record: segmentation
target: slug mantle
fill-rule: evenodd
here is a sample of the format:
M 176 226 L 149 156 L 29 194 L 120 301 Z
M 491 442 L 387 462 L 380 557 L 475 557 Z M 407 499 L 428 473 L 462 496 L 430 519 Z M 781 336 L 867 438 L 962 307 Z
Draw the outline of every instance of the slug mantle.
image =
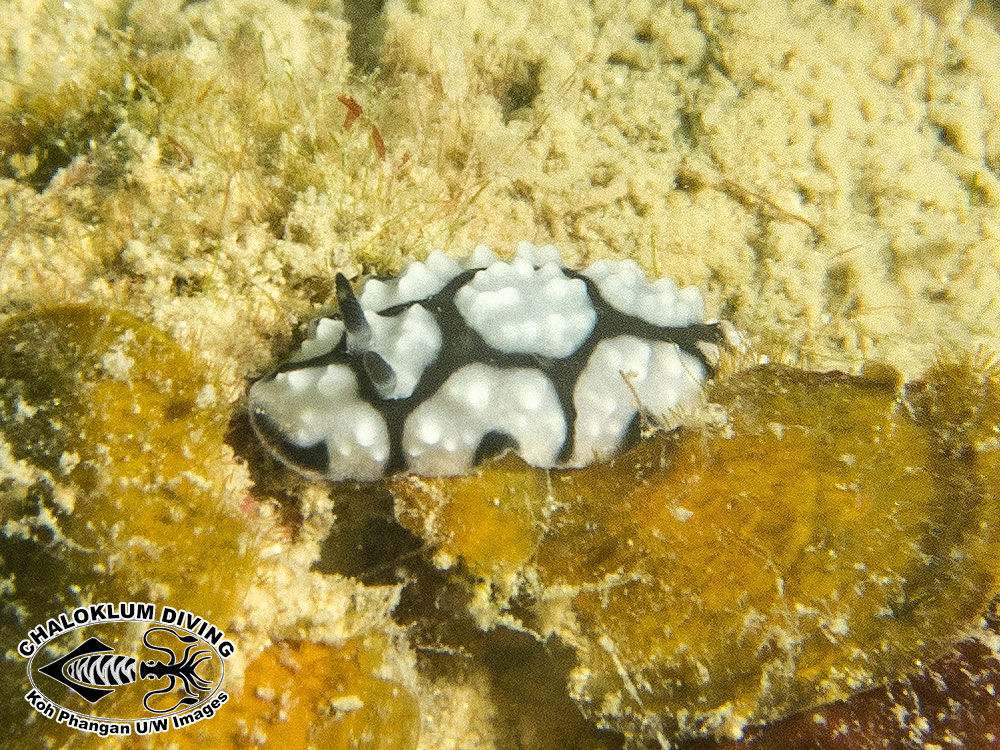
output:
M 702 297 L 695 287 L 680 288 L 670 279 L 649 280 L 635 261 L 598 261 L 580 272 L 563 267 L 556 248 L 521 244 L 508 264 L 481 245 L 462 263 L 436 250 L 423 262 L 412 262 L 399 278 L 369 278 L 357 297 L 345 277 L 337 275 L 338 315 L 318 319 L 297 354 L 249 388 L 249 411 L 255 431 L 277 459 L 306 474 L 333 480 L 373 480 L 404 469 L 427 477 L 466 474 L 482 461 L 510 449 L 536 467 L 580 467 L 617 453 L 637 440 L 640 411 L 660 419 L 696 395 L 710 370 L 722 334 L 716 323 L 705 323 Z

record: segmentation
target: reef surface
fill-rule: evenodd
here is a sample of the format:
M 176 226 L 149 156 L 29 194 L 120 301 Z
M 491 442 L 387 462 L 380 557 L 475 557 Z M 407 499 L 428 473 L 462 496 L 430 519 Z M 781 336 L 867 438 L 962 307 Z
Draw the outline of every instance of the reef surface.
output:
M 67 401 L 69 431 L 26 430 L 13 396 L 4 405 L 0 465 L 5 544 L 19 545 L 38 531 L 38 558 L 62 566 L 54 526 L 25 523 L 24 502 L 42 502 L 61 523 L 89 534 L 88 524 L 120 511 L 114 503 L 167 514 L 142 521 L 132 536 L 222 517 L 208 552 L 190 546 L 189 581 L 210 580 L 218 560 L 215 545 L 233 551 L 234 588 L 197 600 L 239 636 L 229 680 L 242 709 L 262 718 L 234 727 L 222 715 L 204 725 L 236 744 L 278 732 L 270 720 L 297 724 L 282 738 L 342 738 L 330 716 L 385 727 L 386 717 L 337 701 L 355 694 L 399 711 L 400 747 L 615 747 L 646 734 L 627 695 L 619 707 L 595 705 L 622 687 L 617 669 L 602 686 L 582 673 L 610 654 L 598 637 L 565 637 L 572 626 L 586 636 L 601 607 L 574 602 L 531 625 L 518 594 L 526 561 L 535 564 L 537 530 L 519 537 L 525 505 L 494 506 L 497 537 L 472 530 L 466 542 L 508 551 L 490 565 L 477 567 L 475 551 L 451 557 L 436 528 L 393 521 L 393 500 L 384 489 L 309 484 L 270 463 L 241 420 L 242 398 L 249 379 L 262 375 L 299 337 L 299 323 L 331 308 L 335 273 L 394 272 L 437 247 L 458 258 L 482 241 L 499 250 L 523 241 L 554 243 L 573 266 L 601 258 L 634 258 L 653 276 L 702 287 L 709 315 L 731 321 L 746 336 L 753 363 L 766 354 L 803 372 L 857 373 L 873 360 L 899 372 L 896 396 L 881 391 L 878 414 L 915 430 L 929 462 L 937 445 L 964 445 L 981 458 L 995 451 L 996 435 L 984 434 L 974 443 L 927 418 L 892 413 L 952 361 L 1000 341 L 1000 35 L 995 7 L 987 2 L 362 2 L 17 0 L 0 11 L 0 323 L 8 340 L 46 349 L 26 327 L 76 314 L 137 338 L 73 343 L 73 325 L 48 337 L 58 381 L 4 369 L 4 383 L 38 381 Z M 781 747 L 789 736 L 822 744 L 942 743 L 959 736 L 971 748 L 995 732 L 995 632 L 985 602 L 942 623 L 926 658 L 964 637 L 956 651 L 907 670 L 902 683 L 890 680 L 897 665 L 865 668 L 873 688 L 834 706 L 747 731 L 756 747 Z M 167 451 L 120 494 L 94 443 L 76 435 L 102 435 L 126 457 L 138 452 L 130 435 L 128 408 L 156 416 L 140 428 L 176 435 L 175 447 L 201 413 L 209 424 L 209 455 Z M 182 359 L 197 390 L 180 379 L 167 388 L 187 410 L 148 391 L 143 399 L 128 386 L 147 367 L 142 341 Z M 282 714 L 291 663 L 326 659 L 332 704 L 305 685 L 301 713 Z M 52 731 L 27 719 L 21 697 L 4 692 L 5 727 L 35 738 Z M 41 593 L 1 623 L 7 644 L 40 606 L 63 606 L 57 594 Z M 915 526 L 938 523 L 940 507 L 915 491 Z M 111 399 L 103 424 L 77 400 L 82 391 Z M 765 720 L 785 711 L 743 704 L 733 715 Z M 714 410 L 691 416 L 690 429 L 718 429 Z M 843 680 L 820 697 L 791 700 L 785 708 L 846 694 Z M 986 359 L 959 381 L 986 387 Z M 205 478 L 210 489 L 171 481 L 174 470 Z M 958 590 L 973 591 L 986 574 L 955 575 Z M 4 584 L 25 560 L 4 550 Z M 975 411 L 975 398 L 950 399 L 949 414 Z M 155 545 L 122 546 L 121 555 L 152 558 Z M 23 675 L 23 664 L 8 653 L 3 674 Z M 859 512 L 850 529 L 886 522 Z M 62 582 L 92 580 L 78 565 Z M 86 735 L 62 733 L 56 739 L 86 745 Z M 140 591 L 127 576 L 106 585 Z M 587 613 L 575 626 L 566 620 L 575 606 Z M 172 583 L 151 567 L 146 583 Z M 482 631 L 500 612 L 506 628 Z M 800 459 L 820 470 L 813 447 Z M 731 737 L 740 721 L 718 724 Z

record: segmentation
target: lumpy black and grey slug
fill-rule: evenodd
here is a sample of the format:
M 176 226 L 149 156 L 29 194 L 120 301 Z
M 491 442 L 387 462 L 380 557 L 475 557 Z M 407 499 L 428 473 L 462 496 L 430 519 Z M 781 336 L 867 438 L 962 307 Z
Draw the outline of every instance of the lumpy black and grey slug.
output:
M 521 243 L 512 262 L 503 262 L 482 245 L 461 263 L 437 250 L 392 279 L 368 278 L 358 296 L 342 274 L 335 279 L 340 315 L 319 318 L 296 354 L 250 387 L 248 400 L 252 426 L 276 458 L 307 474 L 334 480 L 373 480 L 401 470 L 432 477 L 468 473 L 481 459 L 514 449 L 526 462 L 539 467 L 579 467 L 614 454 L 637 438 L 639 412 L 662 417 L 697 394 L 701 383 L 711 372 L 710 356 L 721 337 L 718 324 L 704 322 L 703 300 L 697 287 L 680 288 L 670 279 L 649 280 L 635 261 L 599 261 L 580 271 L 565 268 L 556 249 Z

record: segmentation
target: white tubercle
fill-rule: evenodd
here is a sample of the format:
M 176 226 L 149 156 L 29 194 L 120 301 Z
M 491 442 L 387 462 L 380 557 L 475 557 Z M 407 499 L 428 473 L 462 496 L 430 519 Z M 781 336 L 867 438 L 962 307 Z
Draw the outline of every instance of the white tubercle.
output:
M 605 300 L 619 311 L 636 316 L 650 323 L 661 326 L 680 327 L 702 322 L 704 318 L 704 305 L 700 291 L 692 286 L 681 289 L 671 280 L 665 278 L 650 282 L 641 267 L 633 260 L 616 261 L 603 260 L 595 262 L 581 273 L 594 281 Z
M 680 404 L 697 396 L 705 374 L 702 365 L 693 357 L 679 350 L 675 344 L 668 342 L 651 342 L 631 336 L 620 336 L 599 342 L 574 388 L 574 400 L 577 410 L 575 450 L 572 465 L 583 466 L 614 454 L 627 427 L 639 409 L 666 424 L 671 422 L 670 415 Z
M 251 386 L 248 395 L 248 403 L 251 413 L 265 416 L 292 445 L 305 449 L 323 445 L 328 453 L 330 470 L 327 475 L 330 479 L 356 479 L 370 481 L 382 477 L 390 448 L 388 434 L 384 420 L 376 409 L 359 399 L 355 376 L 348 367 L 336 365 L 313 367 L 279 373 L 272 378 L 259 380 Z
M 455 296 L 455 303 L 465 320 L 491 346 L 501 352 L 537 354 L 548 357 L 563 358 L 572 354 L 590 334 L 597 318 L 583 280 L 567 278 L 556 264 L 549 262 L 536 269 L 521 255 L 510 264 L 497 262 L 476 274 Z
M 372 312 L 365 313 L 372 330 L 374 343 L 372 350 L 379 354 L 393 369 L 397 377 L 395 387 L 391 393 L 381 394 L 387 398 L 404 398 L 410 396 L 426 368 L 432 364 L 437 357 L 441 346 L 441 332 L 432 314 L 420 305 L 412 305 L 404 312 L 395 316 L 381 316 Z
M 407 420 L 403 435 L 403 449 L 415 474 L 434 475 L 464 474 L 474 465 L 473 458 L 484 435 L 494 431 L 504 432 L 517 441 L 519 454 L 528 462 L 540 466 L 553 466 L 565 436 L 565 422 L 554 387 L 542 373 L 529 369 L 501 369 L 474 362 L 453 373 L 435 395 L 417 407 Z

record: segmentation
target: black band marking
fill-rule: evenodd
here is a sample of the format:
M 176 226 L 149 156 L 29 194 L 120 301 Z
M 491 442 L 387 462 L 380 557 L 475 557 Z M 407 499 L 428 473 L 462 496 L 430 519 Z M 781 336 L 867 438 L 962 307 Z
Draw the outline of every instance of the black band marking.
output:
M 251 423 L 256 432 L 261 436 L 263 442 L 279 460 L 293 467 L 301 467 L 320 474 L 327 474 L 329 470 L 329 459 L 328 448 L 324 440 L 308 447 L 301 447 L 291 442 L 275 423 L 266 414 L 257 412 L 251 409 L 250 414 Z
M 491 430 L 484 435 L 480 441 L 475 452 L 473 463 L 477 465 L 488 459 L 496 457 L 508 450 L 518 451 L 519 443 L 513 436 L 506 432 L 498 430 Z

